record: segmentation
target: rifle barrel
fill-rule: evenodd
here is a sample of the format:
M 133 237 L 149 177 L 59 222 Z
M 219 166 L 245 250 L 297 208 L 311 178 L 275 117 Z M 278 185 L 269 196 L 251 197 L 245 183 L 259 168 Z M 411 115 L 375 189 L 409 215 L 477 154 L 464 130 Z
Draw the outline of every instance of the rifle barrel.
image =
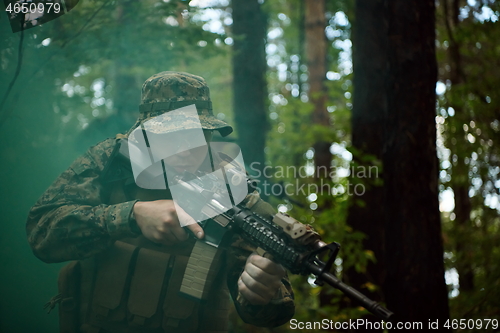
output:
M 389 320 L 393 316 L 393 312 L 385 308 L 378 303 L 370 299 L 355 289 L 351 287 L 343 282 L 338 278 L 331 273 L 322 271 L 321 267 L 318 266 L 310 262 L 307 262 L 307 265 L 311 273 L 317 276 L 319 279 L 340 290 L 346 295 L 352 299 L 358 301 L 364 307 L 369 311 L 380 318 L 385 320 Z

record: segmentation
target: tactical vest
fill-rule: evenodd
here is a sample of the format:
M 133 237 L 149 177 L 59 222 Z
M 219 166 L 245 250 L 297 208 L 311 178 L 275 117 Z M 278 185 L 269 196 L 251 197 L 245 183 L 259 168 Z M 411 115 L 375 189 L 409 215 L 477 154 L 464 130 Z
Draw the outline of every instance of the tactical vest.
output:
M 72 262 L 63 268 L 59 275 L 60 307 L 60 331 L 67 333 L 79 332 L 98 333 L 180 332 L 184 333 L 195 332 L 227 332 L 230 300 L 226 279 L 225 251 L 218 251 L 203 243 L 192 239 L 172 246 L 158 245 L 141 236 L 115 241 L 109 249 L 91 258 Z M 204 277 L 199 281 L 207 286 L 200 286 L 206 292 L 204 300 L 190 299 L 179 293 L 183 279 L 187 275 L 195 277 L 200 274 Z M 113 204 L 130 201 L 130 192 L 126 188 L 133 185 L 127 177 L 120 177 L 111 184 L 109 204 Z M 143 190 L 136 187 L 132 199 L 149 200 L 168 199 L 162 191 Z M 197 258 L 198 262 L 192 260 L 188 266 L 189 257 Z M 210 266 L 210 272 L 203 271 Z

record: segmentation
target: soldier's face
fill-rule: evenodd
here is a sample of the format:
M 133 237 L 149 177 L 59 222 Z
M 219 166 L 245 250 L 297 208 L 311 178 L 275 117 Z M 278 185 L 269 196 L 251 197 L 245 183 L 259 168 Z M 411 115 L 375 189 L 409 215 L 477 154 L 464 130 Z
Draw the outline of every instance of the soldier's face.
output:
M 191 131 L 187 131 L 176 136 L 175 143 L 167 146 L 166 149 L 169 149 L 174 154 L 169 157 L 164 159 L 165 163 L 176 170 L 178 172 L 182 172 L 187 171 L 193 173 L 198 170 L 201 165 L 207 156 L 208 150 L 207 145 L 191 148 L 190 140 Z M 212 138 L 212 132 L 208 130 L 203 130 L 206 142 L 209 143 Z

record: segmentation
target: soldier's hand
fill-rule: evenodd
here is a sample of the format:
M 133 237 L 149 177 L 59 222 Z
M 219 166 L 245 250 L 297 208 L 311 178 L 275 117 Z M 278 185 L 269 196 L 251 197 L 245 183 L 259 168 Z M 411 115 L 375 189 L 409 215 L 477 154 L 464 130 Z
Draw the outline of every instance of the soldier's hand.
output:
M 274 296 L 281 285 L 281 279 L 285 276 L 286 272 L 282 265 L 276 264 L 276 263 L 253 252 L 248 258 L 243 272 L 238 281 L 238 289 L 242 296 L 250 303 L 254 305 L 266 305 Z
M 169 245 L 184 241 L 188 239 L 188 235 L 184 229 L 180 226 L 179 219 L 185 225 L 200 239 L 204 237 L 204 232 L 200 225 L 179 206 L 176 207 L 172 200 L 158 200 L 156 201 L 140 201 L 136 202 L 133 208 L 135 218 L 140 229 L 145 237 L 153 242 Z

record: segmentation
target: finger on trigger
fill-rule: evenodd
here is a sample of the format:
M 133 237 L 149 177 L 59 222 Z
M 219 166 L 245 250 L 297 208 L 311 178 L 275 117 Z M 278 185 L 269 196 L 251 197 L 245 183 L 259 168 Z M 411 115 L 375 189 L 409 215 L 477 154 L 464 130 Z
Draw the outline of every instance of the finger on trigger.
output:
M 185 241 L 188 237 L 188 236 L 185 230 L 178 225 L 174 225 L 170 230 L 173 235 L 177 240 L 178 241 Z
M 195 236 L 199 239 L 201 239 L 205 236 L 203 230 L 199 224 L 188 214 L 179 206 L 176 204 L 177 215 L 179 220 L 180 225 L 183 227 L 185 226 L 192 231 Z
M 191 224 L 186 227 L 191 230 L 193 233 L 198 239 L 202 239 L 204 236 L 204 232 L 200 225 L 199 224 L 195 222 L 194 224 Z

